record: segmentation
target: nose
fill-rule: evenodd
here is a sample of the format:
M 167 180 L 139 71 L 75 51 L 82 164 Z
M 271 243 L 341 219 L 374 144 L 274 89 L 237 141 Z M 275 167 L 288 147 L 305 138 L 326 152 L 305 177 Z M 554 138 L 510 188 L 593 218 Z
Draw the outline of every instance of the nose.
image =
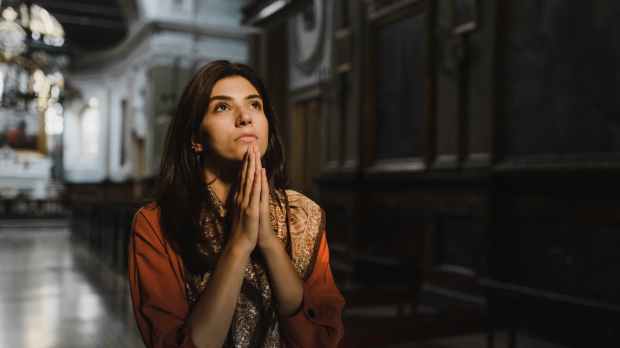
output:
M 237 121 L 237 127 L 241 127 L 246 126 L 252 124 L 252 118 L 250 113 L 242 109 L 241 109 L 238 114 Z

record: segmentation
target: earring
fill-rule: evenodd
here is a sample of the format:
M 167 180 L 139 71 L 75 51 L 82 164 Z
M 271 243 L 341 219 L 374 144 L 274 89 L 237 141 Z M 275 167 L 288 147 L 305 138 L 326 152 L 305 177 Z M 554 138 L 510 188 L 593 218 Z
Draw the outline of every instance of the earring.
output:
M 192 149 L 195 153 L 199 153 L 203 151 L 202 145 L 196 143 L 192 143 Z

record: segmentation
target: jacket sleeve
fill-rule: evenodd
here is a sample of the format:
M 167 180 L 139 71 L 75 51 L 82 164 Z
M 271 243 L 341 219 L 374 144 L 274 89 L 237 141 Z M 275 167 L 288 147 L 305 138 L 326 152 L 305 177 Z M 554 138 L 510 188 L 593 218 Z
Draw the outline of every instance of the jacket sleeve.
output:
M 188 311 L 182 274 L 179 259 L 164 241 L 157 222 L 149 221 L 142 208 L 134 217 L 129 245 L 128 266 L 128 272 L 133 309 L 137 324 L 145 344 L 146 348 L 195 348 L 185 322 Z
M 286 347 L 304 348 L 325 347 L 337 347 L 344 334 L 344 329 L 342 321 L 342 312 L 345 301 L 335 284 L 329 263 L 329 250 L 325 233 L 322 233 L 320 244 L 312 272 L 303 285 L 303 302 L 299 311 L 291 317 L 281 318 L 283 340 Z

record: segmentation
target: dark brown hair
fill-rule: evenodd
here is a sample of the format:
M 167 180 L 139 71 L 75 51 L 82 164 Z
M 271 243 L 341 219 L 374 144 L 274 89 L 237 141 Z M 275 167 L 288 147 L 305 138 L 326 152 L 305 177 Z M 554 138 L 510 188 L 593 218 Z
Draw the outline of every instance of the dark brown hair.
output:
M 203 175 L 205 156 L 197 156 L 192 149 L 192 139 L 202 139 L 200 132 L 201 123 L 207 112 L 211 93 L 214 86 L 219 80 L 234 76 L 240 76 L 246 79 L 255 87 L 262 99 L 264 111 L 268 121 L 268 145 L 263 162 L 272 191 L 282 191 L 286 188 L 287 182 L 284 153 L 278 132 L 278 123 L 267 92 L 261 80 L 252 68 L 246 65 L 222 60 L 218 60 L 209 63 L 200 69 L 187 84 L 177 106 L 176 112 L 168 129 L 162 156 L 156 201 L 160 209 L 160 223 L 167 238 L 182 256 L 190 268 L 195 256 L 196 246 L 200 236 L 200 224 L 201 208 L 215 209 L 215 204 L 208 193 Z

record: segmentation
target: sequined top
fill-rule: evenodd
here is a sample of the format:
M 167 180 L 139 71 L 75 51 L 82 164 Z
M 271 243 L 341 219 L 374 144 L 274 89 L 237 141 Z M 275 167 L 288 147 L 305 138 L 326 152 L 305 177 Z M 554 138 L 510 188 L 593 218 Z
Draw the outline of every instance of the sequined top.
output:
M 281 206 L 272 204 L 272 221 L 274 232 L 288 247 L 293 265 L 304 282 L 304 296 L 301 311 L 290 317 L 277 317 L 267 336 L 256 346 L 265 347 L 336 347 L 343 336 L 343 327 L 341 317 L 344 300 L 335 285 L 329 264 L 329 254 L 324 225 L 324 213 L 316 203 L 299 193 L 287 189 L 286 193 L 289 203 L 289 221 L 290 233 L 286 233 L 286 219 Z M 198 294 L 209 279 L 209 273 L 198 275 L 189 273 L 184 266 L 181 258 L 166 240 L 159 225 L 159 209 L 152 204 L 140 209 L 135 215 L 132 227 L 133 232 L 130 240 L 128 266 L 130 287 L 135 317 L 146 346 L 150 348 L 177 347 L 194 347 L 185 322 Z M 238 347 L 254 346 L 243 333 L 248 328 L 247 317 L 237 313 L 248 313 L 257 305 L 270 305 L 271 294 L 264 271 L 249 263 L 245 280 L 254 279 L 255 286 L 262 291 L 264 302 L 257 304 L 242 300 L 238 302 L 232 325 L 238 336 L 231 346 Z M 203 226 L 207 223 L 217 223 L 217 218 L 205 216 Z M 262 320 L 258 315 L 251 320 Z M 205 234 L 215 230 L 207 228 Z M 270 336 L 275 341 L 268 341 Z

